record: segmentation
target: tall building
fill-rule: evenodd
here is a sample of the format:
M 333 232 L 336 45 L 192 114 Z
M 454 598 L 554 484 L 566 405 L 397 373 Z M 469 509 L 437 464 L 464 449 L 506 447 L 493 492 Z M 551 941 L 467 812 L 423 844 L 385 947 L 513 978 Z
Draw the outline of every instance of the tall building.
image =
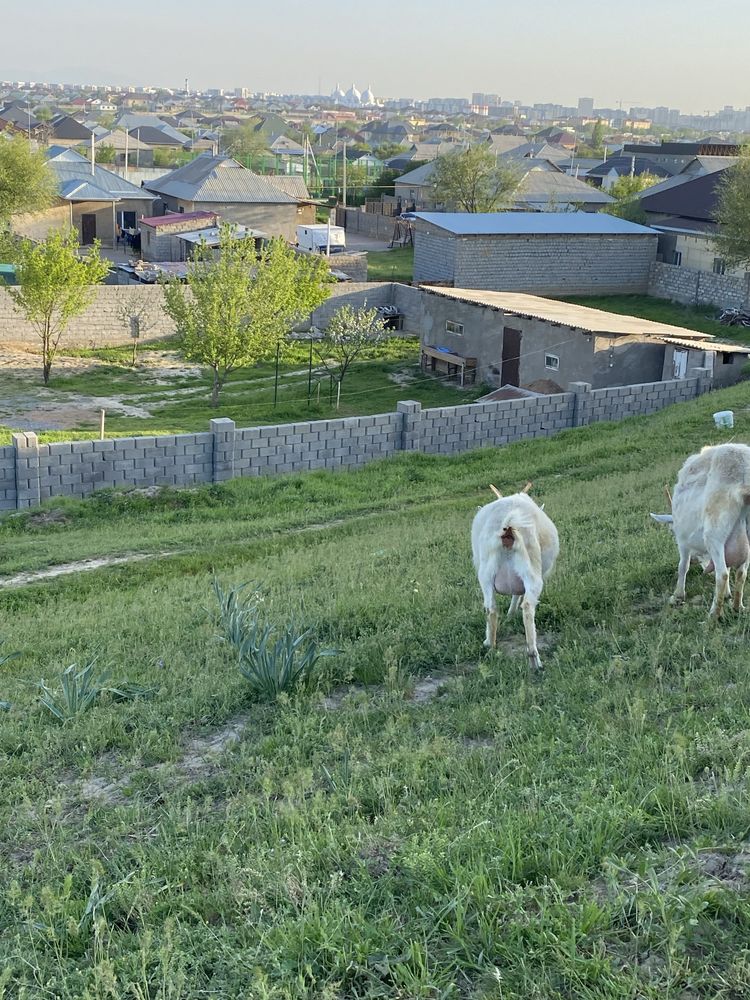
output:
M 594 105 L 594 99 L 590 97 L 579 97 L 577 106 L 579 117 L 589 117 L 593 115 Z

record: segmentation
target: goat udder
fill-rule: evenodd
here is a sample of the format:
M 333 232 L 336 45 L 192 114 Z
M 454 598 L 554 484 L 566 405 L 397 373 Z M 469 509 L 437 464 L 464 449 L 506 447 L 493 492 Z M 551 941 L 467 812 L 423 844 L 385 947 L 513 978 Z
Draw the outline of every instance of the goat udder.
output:
M 509 567 L 502 567 L 496 571 L 494 582 L 494 587 L 496 592 L 500 594 L 521 595 L 525 594 L 525 589 L 524 584 L 520 576 Z

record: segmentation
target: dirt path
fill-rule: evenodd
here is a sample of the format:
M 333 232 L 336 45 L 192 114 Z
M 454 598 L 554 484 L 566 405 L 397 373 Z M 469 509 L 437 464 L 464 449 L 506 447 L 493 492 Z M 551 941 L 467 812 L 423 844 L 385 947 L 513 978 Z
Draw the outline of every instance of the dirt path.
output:
M 163 551 L 165 552 L 131 554 L 116 556 L 94 557 L 70 563 L 62 564 L 35 571 L 22 572 L 8 577 L 0 577 L 0 589 L 12 589 L 22 587 L 36 582 L 81 572 L 86 572 L 108 567 L 180 554 L 176 552 Z

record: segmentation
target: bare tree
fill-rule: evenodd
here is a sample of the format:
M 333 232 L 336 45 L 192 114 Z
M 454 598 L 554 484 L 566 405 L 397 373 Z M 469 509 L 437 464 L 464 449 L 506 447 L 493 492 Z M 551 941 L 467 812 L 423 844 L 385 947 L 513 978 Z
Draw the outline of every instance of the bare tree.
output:
M 341 386 L 348 371 L 353 362 L 368 353 L 385 338 L 385 322 L 376 308 L 367 309 L 366 302 L 363 307 L 355 308 L 349 305 L 342 306 L 332 315 L 327 328 L 317 347 L 317 353 L 321 365 L 325 370 L 337 383 L 337 410 L 339 403 Z
M 120 303 L 116 311 L 116 316 L 119 322 L 127 329 L 132 340 L 132 368 L 136 365 L 139 342 L 140 337 L 155 326 L 164 310 L 163 304 L 156 299 L 156 291 L 147 286 L 129 289 L 127 297 Z

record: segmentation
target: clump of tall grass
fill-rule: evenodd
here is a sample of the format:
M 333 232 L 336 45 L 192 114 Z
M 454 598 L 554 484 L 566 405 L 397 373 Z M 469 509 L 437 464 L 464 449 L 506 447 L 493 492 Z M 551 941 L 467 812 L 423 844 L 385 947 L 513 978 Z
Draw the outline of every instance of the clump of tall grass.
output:
M 267 621 L 264 611 L 262 594 L 257 588 L 245 598 L 244 593 L 250 584 L 240 585 L 224 590 L 215 579 L 213 585 L 214 593 L 219 607 L 220 639 L 230 645 L 236 656 L 238 668 L 256 694 L 272 698 L 283 692 L 291 691 L 310 676 L 319 659 L 337 654 L 336 650 L 319 648 L 310 628 L 301 628 L 292 618 L 278 625 Z
M 49 687 L 43 679 L 37 684 L 40 691 L 39 703 L 62 723 L 81 715 L 89 709 L 104 695 L 108 695 L 115 700 L 128 700 L 151 694 L 153 690 L 126 681 L 116 684 L 110 683 L 110 676 L 107 670 L 96 672 L 96 661 L 92 660 L 81 669 L 76 662 L 67 667 L 61 674 L 59 688 L 54 690 Z

